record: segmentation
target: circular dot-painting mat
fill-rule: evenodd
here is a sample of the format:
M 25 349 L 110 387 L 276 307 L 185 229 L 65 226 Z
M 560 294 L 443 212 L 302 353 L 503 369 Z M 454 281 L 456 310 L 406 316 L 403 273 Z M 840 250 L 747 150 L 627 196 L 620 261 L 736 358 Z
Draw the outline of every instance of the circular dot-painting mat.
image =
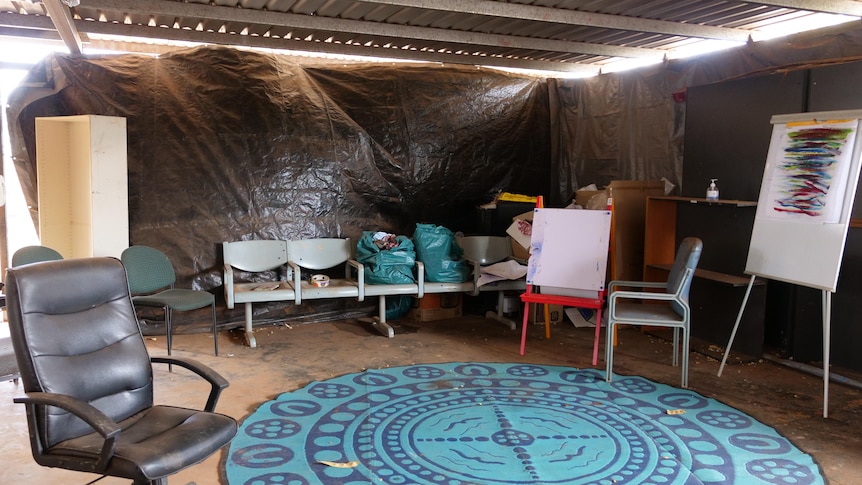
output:
M 230 447 L 225 469 L 230 485 L 379 484 L 487 485 L 500 484 L 777 484 L 800 485 L 825 483 L 817 464 L 771 428 L 734 409 L 690 391 L 655 383 L 643 378 L 619 376 L 610 384 L 598 370 L 522 364 L 448 363 L 387 368 L 346 375 L 283 394 L 248 416 Z

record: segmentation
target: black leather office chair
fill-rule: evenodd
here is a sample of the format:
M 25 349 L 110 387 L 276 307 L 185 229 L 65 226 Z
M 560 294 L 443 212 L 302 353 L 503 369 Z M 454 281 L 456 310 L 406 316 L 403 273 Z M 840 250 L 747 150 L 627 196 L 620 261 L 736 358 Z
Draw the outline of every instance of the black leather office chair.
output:
M 189 359 L 149 356 L 132 305 L 124 268 L 119 260 L 108 258 L 84 258 L 47 262 L 8 269 L 6 282 L 8 316 L 12 340 L 26 396 L 14 400 L 25 404 L 33 456 L 40 465 L 131 479 L 134 484 L 166 484 L 169 475 L 204 460 L 230 442 L 238 430 L 234 418 L 212 412 L 220 394 L 229 382 L 209 368 Z M 169 363 L 190 369 L 208 381 L 212 387 L 204 411 L 153 404 L 153 372 L 151 363 Z

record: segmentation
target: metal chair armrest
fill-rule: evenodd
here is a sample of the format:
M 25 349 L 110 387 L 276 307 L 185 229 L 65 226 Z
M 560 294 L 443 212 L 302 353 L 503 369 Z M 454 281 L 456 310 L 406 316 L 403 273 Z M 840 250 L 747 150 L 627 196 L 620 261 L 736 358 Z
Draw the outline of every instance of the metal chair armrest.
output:
M 233 267 L 228 263 L 224 263 L 224 280 L 223 284 L 225 293 L 225 297 L 227 308 L 233 309 L 235 305 L 235 300 L 233 284 L 234 279 L 233 276 Z
M 662 288 L 666 286 L 666 282 L 633 281 L 620 280 L 613 280 L 608 285 L 608 292 L 614 292 L 613 288 L 620 286 L 622 287 L 635 288 Z
M 301 304 L 301 269 L 299 265 L 294 262 L 289 260 L 287 263 L 293 274 L 293 283 L 295 295 L 295 299 L 294 300 L 296 304 Z
M 364 281 L 364 265 L 360 263 L 354 259 L 348 259 L 346 262 L 346 274 L 345 278 L 349 281 L 352 281 L 352 277 L 350 269 L 352 267 L 356 269 L 357 273 L 357 280 L 361 282 L 358 286 L 358 301 L 364 301 L 365 292 Z

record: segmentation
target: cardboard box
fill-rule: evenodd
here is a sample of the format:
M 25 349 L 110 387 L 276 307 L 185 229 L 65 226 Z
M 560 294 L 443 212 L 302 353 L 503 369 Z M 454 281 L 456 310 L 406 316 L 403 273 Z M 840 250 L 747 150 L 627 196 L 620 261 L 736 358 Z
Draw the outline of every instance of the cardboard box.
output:
M 413 298 L 413 308 L 404 316 L 408 320 L 416 322 L 424 322 L 455 318 L 462 316 L 462 299 L 460 293 L 442 293 L 440 294 L 427 294 L 422 298 Z
M 544 309 L 546 305 L 542 304 L 530 303 L 529 310 L 528 322 L 532 324 L 544 324 L 545 320 Z M 551 324 L 556 324 L 562 322 L 565 315 L 563 305 L 547 305 L 549 308 L 549 319 Z
M 533 211 L 529 211 L 513 217 L 513 221 L 508 228 L 506 232 L 512 240 L 512 252 L 515 259 L 526 261 L 529 257 L 529 252 L 531 236 L 523 233 L 520 229 L 520 221 L 527 221 L 532 222 L 533 216 Z
M 613 197 L 613 230 L 615 245 L 609 267 L 608 280 L 631 280 L 638 281 L 643 279 L 643 263 L 646 201 L 648 197 L 664 195 L 664 181 L 648 181 L 614 180 L 603 191 L 587 190 L 577 190 L 574 195 L 575 203 L 587 209 L 605 209 L 607 202 L 605 196 L 599 197 L 599 193 Z
M 603 190 L 577 190 L 574 196 L 575 203 L 583 208 L 592 208 L 605 209 L 607 205 L 606 199 L 597 198 L 594 200 L 595 197 L 600 194 L 605 194 L 607 197 L 607 191 Z

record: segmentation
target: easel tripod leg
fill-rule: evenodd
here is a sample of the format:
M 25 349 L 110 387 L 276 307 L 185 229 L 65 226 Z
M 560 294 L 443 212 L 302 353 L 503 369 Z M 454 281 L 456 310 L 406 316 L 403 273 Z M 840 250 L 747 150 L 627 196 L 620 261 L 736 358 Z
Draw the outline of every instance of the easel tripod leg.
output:
M 721 377 L 726 362 L 743 314 L 756 276 L 752 274 L 741 305 L 733 328 L 727 345 L 718 371 L 717 376 Z
M 828 396 L 830 377 L 829 378 L 830 366 L 830 345 L 831 323 L 831 292 L 827 290 L 823 290 L 822 302 L 823 322 L 823 386 L 824 390 L 823 399 L 823 417 L 828 418 Z

